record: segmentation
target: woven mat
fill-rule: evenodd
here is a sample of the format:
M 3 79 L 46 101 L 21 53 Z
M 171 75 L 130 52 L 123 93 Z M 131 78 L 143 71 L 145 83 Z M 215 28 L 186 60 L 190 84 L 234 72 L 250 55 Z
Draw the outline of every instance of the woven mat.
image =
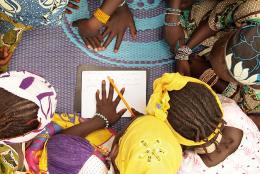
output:
M 172 70 L 173 65 L 172 56 L 167 45 L 162 38 L 162 28 L 164 16 L 164 7 L 165 5 L 163 0 L 128 0 L 129 5 L 134 15 L 136 25 L 138 32 L 138 36 L 136 40 L 132 40 L 128 31 L 125 35 L 124 40 L 118 54 L 113 54 L 114 40 L 110 45 L 106 51 L 95 53 L 88 50 L 83 43 L 78 34 L 77 29 L 71 26 L 71 22 L 77 19 L 88 17 L 99 4 L 93 0 L 87 2 L 82 0 L 80 4 L 80 11 L 74 11 L 73 15 L 66 15 L 61 26 L 49 28 L 39 28 L 25 33 L 22 41 L 16 50 L 10 66 L 10 70 L 27 70 L 43 76 L 54 85 L 58 94 L 58 101 L 57 112 L 66 112 L 73 113 L 73 105 L 76 81 L 76 71 L 78 66 L 82 64 L 90 64 L 99 66 L 132 68 L 147 69 L 149 74 L 148 83 L 148 95 L 150 95 L 152 90 L 152 83 L 154 79 L 160 76 L 164 73 Z

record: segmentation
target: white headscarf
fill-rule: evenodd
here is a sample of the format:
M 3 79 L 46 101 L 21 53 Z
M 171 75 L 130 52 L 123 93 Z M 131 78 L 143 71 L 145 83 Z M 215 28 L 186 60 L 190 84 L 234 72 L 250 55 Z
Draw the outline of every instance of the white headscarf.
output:
M 37 113 L 38 120 L 40 124 L 38 129 L 32 131 L 24 135 L 8 139 L 4 139 L 0 141 L 15 143 L 19 143 L 28 141 L 32 139 L 41 132 L 50 121 L 55 111 L 57 102 L 56 97 L 56 93 L 53 86 L 43 78 L 41 77 L 26 71 L 13 71 L 1 74 L 0 75 L 0 87 L 13 94 L 25 99 L 29 100 L 33 102 L 39 106 L 38 115 Z

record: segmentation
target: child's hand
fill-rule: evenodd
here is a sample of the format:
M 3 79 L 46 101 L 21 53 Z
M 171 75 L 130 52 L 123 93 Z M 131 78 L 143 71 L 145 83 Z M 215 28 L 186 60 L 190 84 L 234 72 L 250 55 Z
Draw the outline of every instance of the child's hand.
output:
M 107 35 L 108 36 L 106 40 L 103 45 L 104 48 L 106 48 L 110 43 L 113 39 L 115 37 L 116 37 L 116 41 L 114 49 L 114 52 L 117 53 L 118 51 L 124 36 L 125 32 L 129 27 L 131 35 L 135 40 L 137 33 L 133 17 L 127 5 L 123 5 L 125 6 L 119 7 L 117 9 L 111 17 L 111 18 L 105 26 L 106 28 L 103 34 L 102 35 L 104 39 Z
M 178 26 L 174 27 L 170 26 L 165 26 L 164 29 L 164 37 L 166 41 L 169 45 L 171 49 L 171 51 L 175 52 L 176 50 L 177 43 L 179 42 L 179 45 L 184 42 L 184 33 L 182 28 Z
M 9 49 L 5 46 L 3 47 L 1 47 L 0 50 L 0 66 L 6 65 L 10 60 L 13 54 L 9 52 Z
M 176 72 L 178 72 L 183 75 L 185 76 L 189 76 L 191 75 L 190 70 L 190 66 L 188 61 L 184 60 L 176 60 Z
M 133 110 L 134 116 L 138 117 L 139 116 L 143 116 L 144 114 L 138 111 L 133 108 L 131 108 L 132 112 Z
M 114 101 L 113 102 L 114 90 L 111 84 L 110 84 L 108 97 L 107 98 L 106 91 L 106 82 L 104 81 L 102 81 L 102 89 L 101 100 L 100 98 L 100 94 L 99 90 L 97 91 L 96 96 L 97 105 L 96 106 L 96 112 L 101 114 L 107 118 L 109 122 L 110 125 L 112 125 L 117 122 L 126 111 L 128 109 L 123 109 L 118 112 L 117 113 L 116 109 L 121 99 L 118 95 Z M 124 88 L 120 91 L 122 95 L 124 92 Z
M 100 28 L 102 27 L 102 23 L 98 21 L 95 17 L 91 17 L 90 19 L 81 19 L 73 22 L 73 26 L 76 27 L 78 27 L 79 33 L 85 44 L 89 49 L 96 51 L 101 50 L 101 43 L 103 42 L 103 38 L 101 34 Z
M 70 8 L 76 10 L 80 9 L 79 8 L 79 6 L 74 4 L 77 3 L 81 2 L 79 1 L 81 0 L 70 0 L 68 3 L 67 7 L 70 7 L 66 9 L 65 12 L 67 14 L 72 14 L 72 10 L 71 12 Z M 72 3 L 73 1 L 74 3 Z

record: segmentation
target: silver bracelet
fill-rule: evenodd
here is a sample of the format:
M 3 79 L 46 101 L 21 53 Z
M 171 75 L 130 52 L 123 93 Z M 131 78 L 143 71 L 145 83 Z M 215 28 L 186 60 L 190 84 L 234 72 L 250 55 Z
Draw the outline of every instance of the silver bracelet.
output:
M 181 10 L 180 9 L 170 8 L 166 8 L 166 11 L 170 12 L 174 12 L 181 13 Z
M 125 5 L 126 1 L 127 0 L 123 0 L 123 2 L 117 7 L 121 7 Z
M 175 58 L 177 60 L 189 60 L 189 56 L 192 54 L 192 50 L 187 46 L 182 46 L 184 47 L 180 47 L 177 51 Z
M 108 128 L 109 126 L 109 122 L 107 118 L 103 115 L 99 113 L 95 113 L 95 116 L 99 117 L 103 119 L 106 125 L 105 128 Z
M 181 24 L 180 21 L 178 22 L 165 22 L 164 24 L 165 26 L 174 27 L 179 26 Z

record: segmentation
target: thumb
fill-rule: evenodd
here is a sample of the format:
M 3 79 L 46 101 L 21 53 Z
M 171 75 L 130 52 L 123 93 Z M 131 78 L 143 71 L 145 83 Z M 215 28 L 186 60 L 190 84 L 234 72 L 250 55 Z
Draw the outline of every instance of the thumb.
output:
M 124 109 L 123 109 L 118 112 L 118 116 L 121 117 L 122 117 L 127 110 L 126 108 Z

